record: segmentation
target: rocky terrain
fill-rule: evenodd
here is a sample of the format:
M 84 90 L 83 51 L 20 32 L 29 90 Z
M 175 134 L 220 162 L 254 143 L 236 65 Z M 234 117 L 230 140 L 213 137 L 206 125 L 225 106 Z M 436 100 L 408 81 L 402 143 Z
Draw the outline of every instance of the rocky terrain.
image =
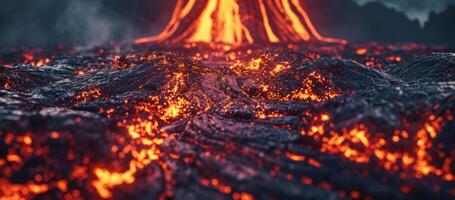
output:
M 0 199 L 231 199 L 453 199 L 455 195 L 454 158 L 455 134 L 455 54 L 449 49 L 411 44 L 385 45 L 372 43 L 341 45 L 298 45 L 276 46 L 264 48 L 254 46 L 208 52 L 204 47 L 175 49 L 157 46 L 127 47 L 115 47 L 108 45 L 87 50 L 65 49 L 5 50 L 0 53 Z

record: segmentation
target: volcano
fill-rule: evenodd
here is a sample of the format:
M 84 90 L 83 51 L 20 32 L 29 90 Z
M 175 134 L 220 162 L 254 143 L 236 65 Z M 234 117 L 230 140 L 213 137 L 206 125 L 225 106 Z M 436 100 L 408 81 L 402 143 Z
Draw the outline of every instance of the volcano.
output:
M 193 43 L 197 42 L 210 43 L 218 43 L 237 46 L 244 44 L 263 43 L 297 42 L 308 41 L 316 41 L 336 43 L 346 43 L 346 41 L 332 38 L 324 37 L 320 35 L 299 0 L 244 0 L 240 1 L 234 0 L 178 0 L 175 7 L 171 20 L 162 33 L 154 37 L 142 38 L 135 40 L 136 44 L 152 42 L 185 43 Z
M 298 0 L 225 0 L 189 1 L 178 0 L 171 21 L 162 33 L 154 37 L 135 40 L 137 45 L 111 43 L 88 49 L 70 47 L 20 48 L 0 51 L 0 200 L 45 199 L 232 199 L 236 200 L 273 199 L 453 199 L 455 195 L 455 56 L 453 49 L 437 46 L 413 44 L 347 43 L 343 40 L 323 37 L 318 34 Z

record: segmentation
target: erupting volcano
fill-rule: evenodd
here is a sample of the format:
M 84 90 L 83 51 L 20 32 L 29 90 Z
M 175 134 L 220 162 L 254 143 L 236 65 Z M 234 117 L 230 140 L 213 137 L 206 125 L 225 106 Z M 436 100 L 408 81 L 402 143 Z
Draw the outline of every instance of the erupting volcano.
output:
M 335 43 L 344 43 L 347 41 L 331 38 L 321 36 L 313 24 L 305 9 L 301 5 L 300 0 L 177 0 L 177 2 L 171 20 L 162 33 L 154 37 L 142 38 L 135 40 L 136 44 L 153 42 L 184 43 L 196 43 L 201 42 L 213 44 L 216 43 L 237 46 L 244 44 L 263 43 L 283 43 L 309 41 L 313 40 L 315 41 Z

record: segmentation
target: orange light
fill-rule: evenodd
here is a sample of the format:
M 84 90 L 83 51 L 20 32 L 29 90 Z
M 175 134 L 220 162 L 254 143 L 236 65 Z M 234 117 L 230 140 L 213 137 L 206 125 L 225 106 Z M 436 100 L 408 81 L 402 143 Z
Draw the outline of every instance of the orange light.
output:
M 253 200 L 255 199 L 253 195 L 245 192 L 240 192 L 242 193 L 234 193 L 233 195 L 233 199 L 236 200 Z
M 128 171 L 121 173 L 115 172 L 111 172 L 107 170 L 99 168 L 95 169 L 95 175 L 99 178 L 91 183 L 97 190 L 99 195 L 103 198 L 108 198 L 112 197 L 112 193 L 110 189 L 118 185 L 126 184 L 130 184 L 134 182 L 135 179 L 134 176 L 136 169 L 134 165 L 130 165 L 130 169 Z
M 59 137 L 60 136 L 58 132 L 52 132 L 50 135 L 51 138 L 54 139 L 58 139 Z
M 300 162 L 305 160 L 305 157 L 301 155 L 296 154 L 291 152 L 286 151 L 285 153 L 286 157 L 287 157 L 292 160 L 295 161 Z
M 322 75 L 317 72 L 313 72 L 308 75 L 308 76 L 303 82 L 303 87 L 300 89 L 287 96 L 285 99 L 292 100 L 306 100 L 311 101 L 320 102 L 332 99 L 340 95 L 336 89 L 332 88 L 332 84 L 330 80 L 325 79 Z M 325 90 L 323 94 L 317 94 L 314 92 L 316 87 L 315 83 L 316 84 L 320 84 L 327 85 L 327 89 Z
M 369 163 L 372 158 L 377 159 L 382 167 L 387 170 L 392 170 L 405 169 L 414 171 L 414 177 L 419 178 L 432 174 L 438 176 L 446 180 L 453 180 L 454 175 L 450 166 L 452 161 L 450 157 L 444 158 L 443 166 L 435 166 L 430 162 L 434 159 L 429 151 L 433 144 L 432 139 L 436 138 L 445 122 L 443 117 L 436 117 L 432 115 L 428 117 L 427 122 L 423 123 L 422 127 L 415 132 L 414 148 L 409 151 L 398 151 L 388 148 L 390 144 L 400 142 L 400 135 L 407 139 L 409 134 L 403 130 L 395 130 L 390 142 L 383 138 L 376 138 L 375 135 L 380 135 L 380 133 L 372 134 L 366 125 L 357 125 L 350 129 L 343 128 L 341 131 L 331 131 L 327 132 L 323 130 L 328 128 L 322 124 L 323 118 L 315 118 L 316 122 L 306 130 L 302 130 L 303 136 L 308 136 L 312 137 L 316 140 L 322 141 L 321 150 L 323 152 L 339 154 L 352 161 L 359 163 Z M 450 115 L 447 119 L 451 119 Z
M 357 49 L 356 52 L 357 55 L 365 55 L 368 51 L 368 49 L 364 48 L 359 48 L 361 49 Z
M 211 44 L 222 44 L 226 50 L 226 45 L 233 46 L 237 46 L 245 44 L 251 44 L 258 41 L 263 42 L 275 43 L 280 42 L 298 42 L 314 40 L 325 42 L 346 44 L 345 40 L 324 37 L 319 34 L 306 11 L 302 7 L 299 0 L 275 0 L 272 4 L 263 0 L 257 0 L 254 2 L 260 10 L 250 9 L 241 9 L 244 7 L 251 6 L 244 2 L 237 0 L 209 0 L 205 2 L 202 10 L 195 9 L 198 0 L 178 0 L 175 7 L 173 14 L 168 24 L 161 33 L 156 36 L 136 39 L 133 43 L 138 44 L 153 42 L 167 42 L 176 44 L 183 43 L 196 43 L 201 42 Z
M 330 116 L 326 114 L 322 114 L 324 115 L 321 115 L 321 120 L 324 121 L 329 121 L 330 120 Z

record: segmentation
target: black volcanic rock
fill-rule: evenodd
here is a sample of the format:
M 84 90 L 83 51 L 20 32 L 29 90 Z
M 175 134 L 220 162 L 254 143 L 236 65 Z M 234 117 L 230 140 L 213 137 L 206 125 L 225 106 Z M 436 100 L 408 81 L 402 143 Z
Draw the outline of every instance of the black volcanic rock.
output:
M 392 68 L 389 73 L 403 80 L 411 82 L 440 82 L 455 81 L 455 54 L 451 53 L 432 53 L 432 54 L 418 58 Z
M 303 66 L 298 68 L 303 69 L 307 68 L 311 70 L 317 70 L 324 74 L 324 76 L 329 78 L 333 82 L 336 87 L 344 88 L 352 91 L 356 91 L 364 89 L 371 87 L 386 86 L 390 84 L 394 81 L 389 75 L 379 70 L 369 68 L 358 63 L 346 60 L 337 59 L 331 58 L 324 58 L 307 63 Z
M 453 69 L 454 55 L 449 53 L 433 53 L 422 56 L 412 54 L 406 45 L 401 49 L 395 46 L 390 51 L 383 46 L 375 45 L 383 51 L 374 58 L 391 55 L 416 58 L 406 61 L 387 65 L 386 58 L 375 60 L 377 65 L 366 66 L 355 61 L 359 56 L 354 53 L 357 46 L 331 46 L 338 57 L 345 58 L 310 57 L 311 53 L 277 50 L 259 51 L 249 54 L 241 53 L 240 64 L 194 59 L 194 53 L 175 53 L 130 49 L 118 59 L 118 52 L 99 55 L 97 50 L 84 56 L 68 56 L 56 58 L 47 66 L 14 65 L 0 68 L 0 159 L 6 160 L 0 168 L 0 177 L 1 185 L 25 187 L 28 182 L 47 184 L 50 189 L 29 197 L 39 199 L 55 199 L 67 193 L 58 181 L 66 181 L 69 190 L 77 190 L 79 195 L 87 199 L 99 199 L 104 189 L 111 192 L 113 199 L 155 199 L 165 194 L 177 199 L 229 199 L 237 197 L 264 199 L 344 199 L 357 196 L 381 199 L 452 199 L 453 182 L 443 176 L 453 172 L 454 164 L 446 161 L 453 157 L 454 139 L 455 90 Z M 402 165 L 404 154 L 436 171 L 423 174 L 417 164 Z M 36 181 L 35 174 L 52 174 L 52 178 Z M 300 98 L 288 97 L 297 91 L 302 93 Z M 258 65 L 247 65 L 258 58 L 262 59 Z M 96 188 L 97 181 L 110 183 Z M 17 158 L 11 152 L 17 154 L 23 162 L 18 165 Z M 30 137 L 31 142 L 24 142 L 24 136 Z

